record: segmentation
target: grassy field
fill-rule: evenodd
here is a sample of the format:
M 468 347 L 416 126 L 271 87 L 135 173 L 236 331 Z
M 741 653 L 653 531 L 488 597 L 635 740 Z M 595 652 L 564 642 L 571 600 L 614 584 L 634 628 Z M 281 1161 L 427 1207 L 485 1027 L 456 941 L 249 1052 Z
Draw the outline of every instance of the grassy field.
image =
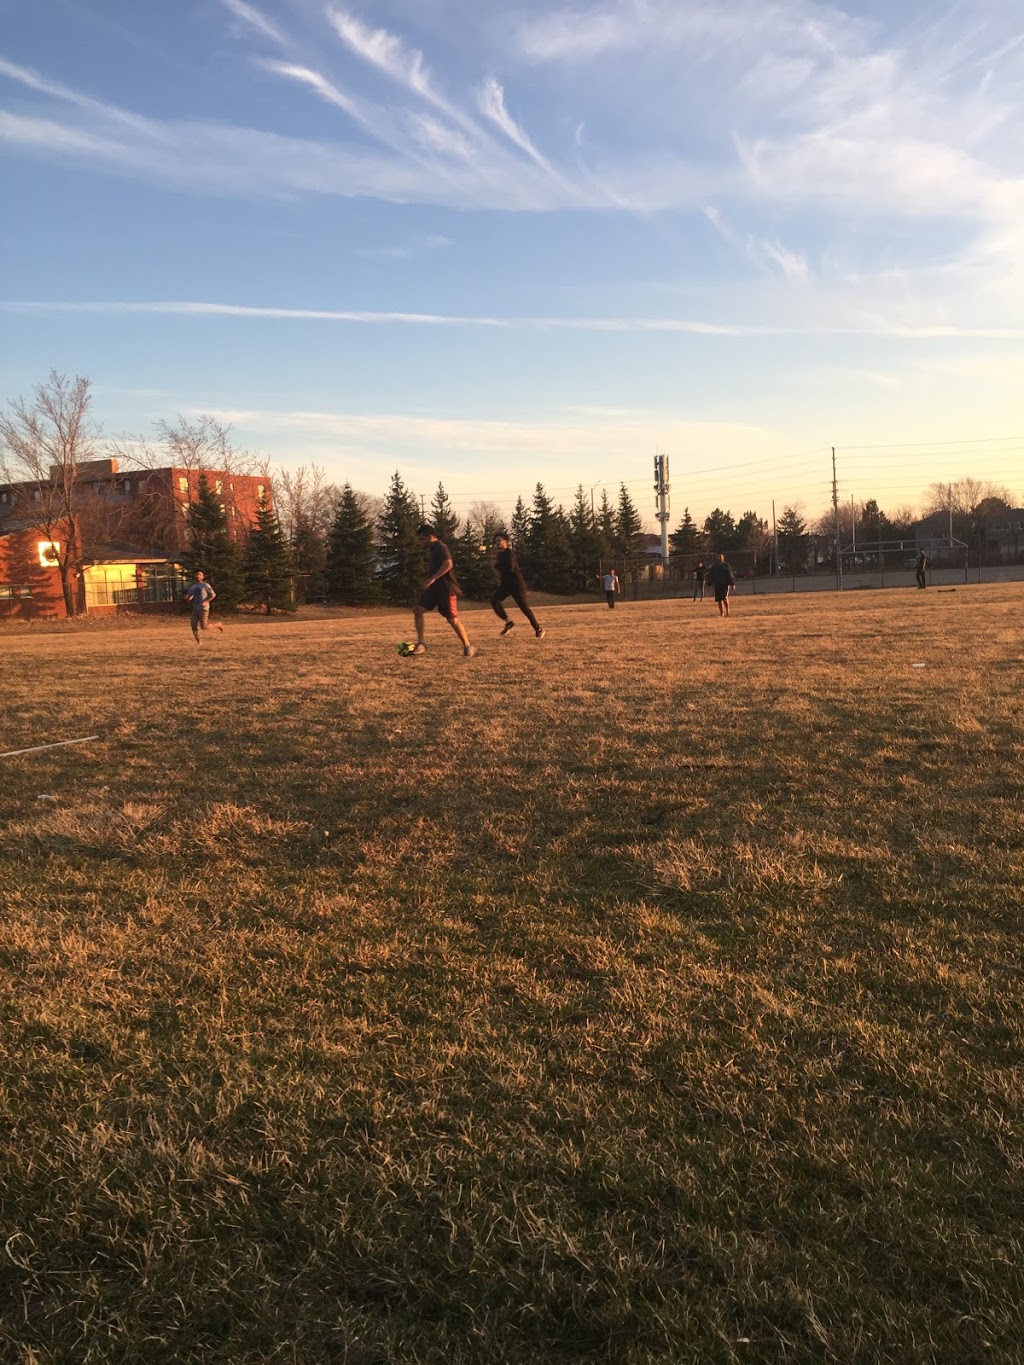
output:
M 0 761 L 0 1120 L 0 1359 L 4 1362 L 329 1362 L 336 1365 L 535 1365 L 539 1362 L 1019 1362 L 1024 1356 L 1024 967 L 1020 940 L 1024 857 L 1024 589 L 1011 586 L 739 600 L 730 622 L 693 603 L 547 608 L 543 642 L 523 627 L 501 642 L 488 612 L 466 615 L 480 656 L 468 662 L 437 617 L 425 658 L 400 660 L 408 618 L 384 613 L 232 625 L 197 651 L 182 620 L 133 628 L 0 631 L 3 750 L 97 732 L 98 743 Z

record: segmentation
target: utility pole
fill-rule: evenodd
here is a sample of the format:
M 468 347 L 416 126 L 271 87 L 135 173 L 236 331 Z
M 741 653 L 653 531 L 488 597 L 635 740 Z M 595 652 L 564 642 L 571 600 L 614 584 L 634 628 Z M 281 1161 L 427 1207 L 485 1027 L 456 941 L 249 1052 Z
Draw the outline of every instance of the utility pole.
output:
M 425 496 L 422 492 L 419 496 L 421 504 L 421 513 L 425 522 L 426 517 Z
M 780 571 L 778 537 L 776 524 L 775 501 L 773 498 L 772 503 L 772 526 L 774 553 L 774 575 L 779 577 Z
M 668 544 L 670 515 L 669 510 L 669 461 L 667 455 L 661 454 L 654 457 L 655 491 L 658 496 L 657 505 L 657 518 L 661 527 L 661 553 L 663 573 L 668 574 L 669 554 Z
M 838 485 L 836 471 L 836 458 L 835 447 L 832 447 L 832 470 L 833 474 L 832 491 L 834 514 L 837 590 L 842 591 L 841 527 L 840 522 L 838 492 Z

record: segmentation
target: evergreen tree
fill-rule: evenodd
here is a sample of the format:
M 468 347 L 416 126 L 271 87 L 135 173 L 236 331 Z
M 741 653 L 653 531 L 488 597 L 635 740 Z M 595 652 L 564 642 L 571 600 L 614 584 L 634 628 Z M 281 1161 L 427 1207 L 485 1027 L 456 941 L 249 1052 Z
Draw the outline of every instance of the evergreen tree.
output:
M 596 531 L 598 539 L 599 557 L 602 568 L 606 568 L 615 557 L 616 525 L 615 510 L 610 501 L 606 487 L 602 492 L 602 497 L 596 520 Z
M 268 615 L 274 610 L 294 610 L 294 578 L 291 552 L 276 515 L 263 498 L 258 509 L 256 524 L 250 529 L 244 561 L 243 571 L 246 594 L 250 599 L 263 605 Z
M 762 569 L 761 558 L 769 558 L 766 553 L 772 546 L 772 535 L 767 521 L 761 518 L 752 510 L 743 513 L 736 525 L 736 536 L 737 548 L 751 554 L 751 566 L 755 573 Z
M 787 506 L 776 524 L 781 548 L 781 557 L 787 561 L 791 572 L 805 566 L 807 526 L 797 507 Z
M 712 553 L 726 553 L 735 546 L 736 526 L 733 518 L 729 512 L 716 507 L 705 520 L 704 529 L 708 550 Z
M 323 534 L 306 511 L 300 509 L 295 513 L 290 543 L 291 554 L 296 583 L 296 594 L 302 601 L 311 601 L 324 596 L 326 591 L 327 545 Z
M 425 553 L 416 535 L 416 530 L 421 521 L 420 511 L 415 500 L 396 471 L 389 486 L 379 524 L 380 580 L 385 599 L 392 603 L 406 605 L 418 599 L 425 574 Z
M 672 557 L 691 557 L 703 555 L 706 551 L 704 534 L 693 520 L 687 506 L 677 529 L 669 535 Z
M 511 521 L 510 532 L 512 543 L 520 563 L 524 570 L 529 570 L 529 547 L 530 515 L 521 496 L 518 496 Z
M 539 482 L 534 495 L 527 538 L 530 570 L 533 586 L 543 591 L 562 594 L 572 593 L 575 588 L 574 564 L 569 538 L 569 526 L 563 509 L 554 505 Z
M 451 546 L 457 536 L 460 524 L 460 519 L 455 512 L 442 483 L 439 483 L 431 503 L 429 520 L 439 540 Z
M 190 579 L 194 579 L 196 572 L 201 570 L 216 592 L 218 605 L 225 609 L 232 609 L 241 602 L 245 594 L 240 552 L 229 534 L 226 513 L 210 487 L 205 474 L 200 473 L 197 485 L 196 501 L 189 505 L 186 520 L 188 547 L 182 554 L 182 566 Z
M 485 536 L 486 528 L 467 518 L 463 531 L 451 541 L 457 579 L 466 596 L 475 600 L 488 600 L 492 595 L 498 580 L 493 566 L 495 555 Z
M 616 554 L 623 558 L 634 559 L 644 553 L 645 539 L 640 515 L 624 483 L 620 487 L 619 499 L 615 519 L 614 545 Z
M 598 572 L 601 555 L 601 545 L 596 525 L 596 519 L 582 484 L 577 487 L 574 502 L 569 514 L 569 541 L 572 554 L 577 588 L 585 589 L 592 584 Z
M 376 573 L 376 562 L 373 528 L 365 514 L 350 484 L 346 483 L 343 487 L 331 531 L 326 570 L 328 595 L 334 600 L 349 605 L 363 605 L 375 601 L 379 595 Z

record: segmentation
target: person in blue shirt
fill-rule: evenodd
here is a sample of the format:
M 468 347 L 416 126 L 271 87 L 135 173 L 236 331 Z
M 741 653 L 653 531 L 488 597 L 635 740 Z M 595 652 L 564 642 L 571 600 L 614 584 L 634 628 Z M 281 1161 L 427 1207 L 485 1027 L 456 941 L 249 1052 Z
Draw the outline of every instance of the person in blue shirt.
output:
M 186 591 L 185 600 L 191 603 L 191 629 L 197 644 L 201 644 L 200 631 L 205 631 L 209 624 L 210 605 L 216 596 L 215 590 L 206 580 L 203 571 L 197 571 L 196 580 Z M 222 623 L 218 621 L 214 625 L 223 633 L 224 628 Z

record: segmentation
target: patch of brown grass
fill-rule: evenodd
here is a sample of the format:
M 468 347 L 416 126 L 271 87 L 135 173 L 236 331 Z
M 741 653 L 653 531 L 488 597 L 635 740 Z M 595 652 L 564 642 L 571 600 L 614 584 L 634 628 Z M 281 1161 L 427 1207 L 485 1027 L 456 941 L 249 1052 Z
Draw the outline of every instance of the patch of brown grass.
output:
M 3 761 L 0 1112 L 4 1121 L 0 1357 L 14 1361 L 536 1362 L 541 1361 L 1017 1361 L 1022 1328 L 1020 887 L 1024 881 L 1020 588 L 991 586 L 956 594 L 742 599 L 727 623 L 696 603 L 546 608 L 547 639 L 491 639 L 488 615 L 470 618 L 480 657 L 465 662 L 450 631 L 433 621 L 427 657 L 402 661 L 393 650 L 409 623 L 388 613 L 230 628 L 197 651 L 183 622 L 105 633 L 6 635 L 0 646 L 6 749 L 98 732 L 98 744 Z

